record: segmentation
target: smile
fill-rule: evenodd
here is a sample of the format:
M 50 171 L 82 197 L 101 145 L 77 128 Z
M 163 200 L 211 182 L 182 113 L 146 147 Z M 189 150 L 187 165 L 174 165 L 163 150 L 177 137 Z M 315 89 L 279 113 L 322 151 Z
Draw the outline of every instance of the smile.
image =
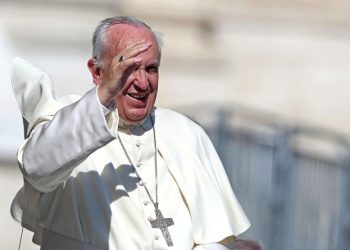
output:
M 127 95 L 133 98 L 134 99 L 140 100 L 144 100 L 148 95 L 148 93 L 140 94 L 128 93 Z

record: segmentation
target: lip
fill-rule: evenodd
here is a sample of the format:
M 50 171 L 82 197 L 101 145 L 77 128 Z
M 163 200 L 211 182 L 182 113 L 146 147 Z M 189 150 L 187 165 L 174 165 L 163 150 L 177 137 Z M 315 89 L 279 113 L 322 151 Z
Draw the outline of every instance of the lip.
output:
M 136 93 L 126 93 L 125 98 L 127 104 L 132 106 L 136 108 L 142 108 L 146 107 L 148 96 L 149 98 L 149 93 L 142 93 L 144 94 Z

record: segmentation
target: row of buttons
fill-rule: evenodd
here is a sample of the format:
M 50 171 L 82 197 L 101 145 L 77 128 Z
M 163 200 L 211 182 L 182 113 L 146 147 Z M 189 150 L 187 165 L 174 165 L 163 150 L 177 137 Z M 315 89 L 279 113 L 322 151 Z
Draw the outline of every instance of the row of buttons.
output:
M 145 183 L 141 180 L 138 182 L 139 187 L 140 186 L 144 186 Z M 149 203 L 151 202 L 147 200 L 144 200 L 143 203 L 146 207 Z M 142 144 L 138 141 L 136 141 L 135 145 L 137 146 L 135 147 L 140 147 L 141 145 Z M 156 233 L 154 236 L 154 240 L 159 240 L 159 237 Z M 148 218 L 148 222 L 149 221 L 155 220 L 153 218 L 149 216 Z M 140 167 L 141 167 L 141 165 L 143 164 L 139 163 L 135 166 Z
M 154 236 L 154 240 L 159 240 L 159 237 L 156 233 Z M 152 221 L 153 219 L 153 218 L 149 216 L 148 219 L 148 221 Z
M 139 147 L 140 149 L 141 143 L 138 139 L 135 143 L 135 145 L 138 149 Z M 145 200 L 143 201 L 143 205 L 147 206 L 150 202 L 151 201 Z M 138 182 L 139 187 L 140 186 L 144 186 L 145 183 L 141 180 Z M 159 237 L 156 233 L 154 236 L 154 240 L 159 240 Z M 140 168 L 142 164 L 141 163 L 137 163 L 136 167 Z M 150 221 L 154 220 L 150 215 L 148 218 L 148 221 Z M 136 128 L 132 126 L 131 125 L 131 130 L 133 130 Z
M 144 199 L 143 203 L 146 207 L 150 202 L 151 201 L 145 200 Z M 154 240 L 159 240 L 159 237 L 156 233 L 154 236 Z M 151 221 L 150 222 L 154 220 L 154 217 L 153 219 L 150 215 L 147 219 L 149 220 L 147 221 Z M 145 184 L 144 183 L 141 179 L 141 181 L 139 181 L 139 185 L 141 186 Z

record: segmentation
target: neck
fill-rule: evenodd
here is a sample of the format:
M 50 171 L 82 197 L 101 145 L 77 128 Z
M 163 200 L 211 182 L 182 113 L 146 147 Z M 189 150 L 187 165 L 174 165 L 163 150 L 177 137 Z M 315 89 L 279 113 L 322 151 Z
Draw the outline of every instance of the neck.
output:
M 128 129 L 140 127 L 144 127 L 143 128 L 145 131 L 151 129 L 153 126 L 151 116 L 151 114 L 149 114 L 145 119 L 140 122 L 136 123 L 131 123 L 121 118 L 119 118 L 119 122 L 118 127 L 120 129 Z

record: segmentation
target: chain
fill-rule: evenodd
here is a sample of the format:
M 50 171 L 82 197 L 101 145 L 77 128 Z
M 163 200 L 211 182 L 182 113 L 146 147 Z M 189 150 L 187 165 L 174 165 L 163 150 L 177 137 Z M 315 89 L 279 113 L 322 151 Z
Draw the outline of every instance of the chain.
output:
M 154 121 L 152 115 L 151 116 L 152 126 L 154 142 L 154 148 L 155 154 L 154 152 L 155 158 L 154 156 L 155 166 L 155 202 L 153 199 L 145 183 L 143 183 L 143 186 L 150 200 L 155 208 L 156 209 L 158 209 L 158 176 L 157 157 L 157 150 L 156 137 L 154 125 Z M 142 180 L 141 176 L 139 174 L 128 153 L 127 152 L 125 147 L 118 132 L 117 133 L 118 139 L 127 158 L 130 164 L 133 168 L 134 172 L 140 181 L 141 180 Z

